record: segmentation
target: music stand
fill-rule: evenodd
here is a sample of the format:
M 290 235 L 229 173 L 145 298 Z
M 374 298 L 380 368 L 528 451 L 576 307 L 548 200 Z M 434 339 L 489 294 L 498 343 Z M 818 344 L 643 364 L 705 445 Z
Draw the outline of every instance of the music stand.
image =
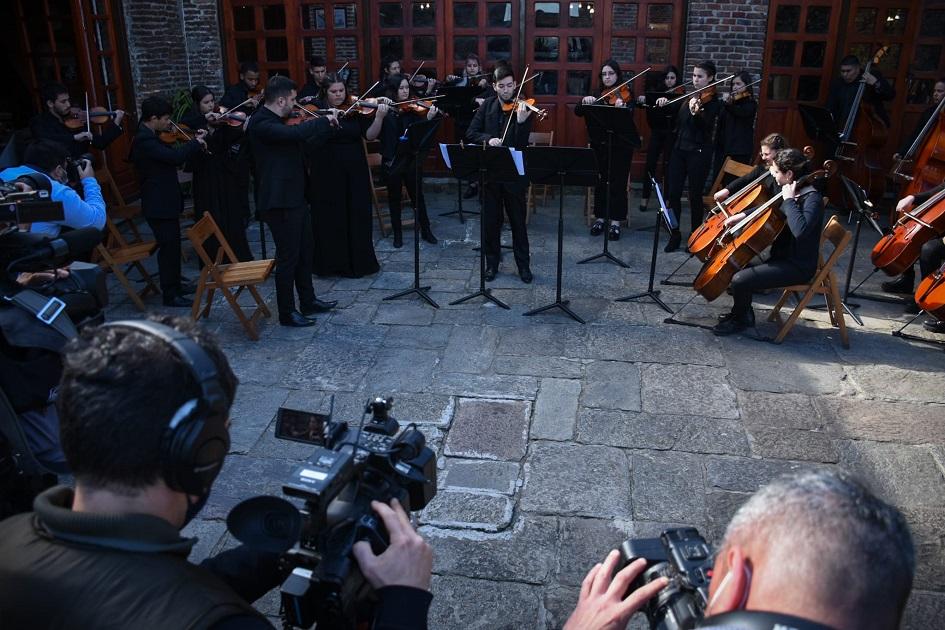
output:
M 453 301 L 449 305 L 456 305 L 478 297 L 483 297 L 504 309 L 510 309 L 508 305 L 492 295 L 491 290 L 485 286 L 485 217 L 484 213 L 485 183 L 488 175 L 489 183 L 514 183 L 521 177 L 512 158 L 512 153 L 508 147 L 497 147 L 459 144 L 461 145 L 441 145 L 441 151 L 445 146 L 445 152 L 449 162 L 448 165 L 458 177 L 469 179 L 477 175 L 481 193 L 480 200 L 480 279 L 478 291 Z
M 588 148 L 530 146 L 524 150 L 526 171 L 532 184 L 559 185 L 559 208 L 557 245 L 556 299 L 553 303 L 528 311 L 524 315 L 531 316 L 557 307 L 573 319 L 583 324 L 587 323 L 568 307 L 569 300 L 562 300 L 561 292 L 563 257 L 563 226 L 564 190 L 565 185 L 589 186 L 596 183 L 599 172 L 595 152 Z
M 798 109 L 806 133 L 811 140 L 827 143 L 834 152 L 841 141 L 840 133 L 837 129 L 836 121 L 830 111 L 822 107 L 803 104 L 799 104 Z
M 606 166 L 606 197 L 604 201 L 605 213 L 605 228 L 602 234 L 604 241 L 602 253 L 579 261 L 579 265 L 603 258 L 625 268 L 630 268 L 627 264 L 609 252 L 610 202 L 612 182 L 610 176 L 612 157 L 615 139 L 620 141 L 621 146 L 640 147 L 640 139 L 633 120 L 632 108 L 614 107 L 603 105 L 578 105 L 574 112 L 585 119 L 589 141 L 592 145 L 606 146 L 607 157 Z M 626 186 L 626 181 L 621 184 Z
M 471 104 L 474 99 L 485 90 L 477 85 L 470 86 L 441 86 L 438 95 L 442 96 L 436 102 L 437 108 L 454 117 L 464 109 L 474 110 Z M 463 181 L 457 176 L 458 206 L 456 210 L 440 213 L 439 216 L 448 216 L 457 215 L 461 223 L 465 223 L 463 204 Z M 480 213 L 473 211 L 466 211 L 466 214 L 475 215 Z
M 386 300 L 392 300 L 412 294 L 416 294 L 433 307 L 439 308 L 437 303 L 426 293 L 431 287 L 420 287 L 420 232 L 418 211 L 420 192 L 422 184 L 420 173 L 420 164 L 423 157 L 435 142 L 435 135 L 442 119 L 436 118 L 415 123 L 409 126 L 397 146 L 395 156 L 390 170 L 391 174 L 398 174 L 403 173 L 412 160 L 414 166 L 415 190 L 417 199 L 413 199 L 414 220 L 413 224 L 414 242 L 414 282 L 413 287 L 382 299 Z
M 656 192 L 660 208 L 656 215 L 656 220 L 651 258 L 649 277 L 647 291 L 617 299 L 617 302 L 633 301 L 647 296 L 672 316 L 674 312 L 659 298 L 660 290 L 654 290 L 654 279 L 659 246 L 659 240 L 661 224 L 665 222 L 667 229 L 671 231 L 678 226 L 674 215 L 666 206 L 659 184 L 650 173 L 650 178 Z

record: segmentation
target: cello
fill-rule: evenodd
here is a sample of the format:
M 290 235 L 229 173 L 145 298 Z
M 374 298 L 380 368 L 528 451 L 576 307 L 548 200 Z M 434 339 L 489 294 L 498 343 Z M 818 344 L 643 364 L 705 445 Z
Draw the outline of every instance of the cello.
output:
M 891 276 L 896 276 L 911 268 L 919 257 L 923 245 L 931 239 L 945 235 L 945 187 L 916 208 L 902 214 L 890 234 L 884 235 L 876 245 L 871 254 L 873 265 Z
M 940 321 L 945 321 L 945 265 L 944 265 L 922 280 L 919 284 L 914 297 L 919 308 L 931 315 Z
M 745 268 L 752 259 L 759 255 L 773 243 L 785 225 L 787 220 L 776 206 L 783 198 L 783 193 L 778 193 L 741 220 L 727 229 L 717 240 L 708 260 L 694 280 L 693 288 L 708 301 L 712 301 L 721 295 L 731 283 L 735 273 Z M 836 163 L 828 159 L 821 169 L 808 174 L 797 180 L 797 190 L 817 180 L 829 177 L 836 171 Z
M 924 192 L 945 181 L 945 97 L 939 103 L 931 116 L 906 153 L 896 164 L 891 173 L 893 178 L 907 182 L 902 197 Z M 912 175 L 907 175 L 901 171 L 908 162 L 913 162 Z

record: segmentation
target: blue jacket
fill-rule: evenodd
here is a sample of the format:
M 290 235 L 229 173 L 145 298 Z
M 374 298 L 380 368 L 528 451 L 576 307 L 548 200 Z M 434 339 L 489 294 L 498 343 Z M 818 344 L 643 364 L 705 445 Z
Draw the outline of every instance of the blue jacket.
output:
M 91 227 L 101 230 L 106 226 L 106 210 L 99 183 L 92 177 L 82 179 L 85 201 L 73 189 L 49 177 L 45 173 L 24 165 L 0 171 L 0 180 L 9 182 L 24 174 L 40 174 L 51 181 L 51 201 L 63 202 L 64 220 L 54 222 L 36 222 L 31 225 L 30 232 L 43 234 L 55 237 L 59 235 L 62 225 L 75 229 Z

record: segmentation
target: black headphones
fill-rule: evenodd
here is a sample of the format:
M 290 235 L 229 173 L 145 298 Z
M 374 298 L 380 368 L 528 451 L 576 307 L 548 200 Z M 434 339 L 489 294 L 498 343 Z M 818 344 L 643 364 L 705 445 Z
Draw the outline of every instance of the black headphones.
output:
M 168 423 L 162 442 L 161 457 L 164 481 L 171 489 L 199 496 L 206 496 L 221 468 L 230 445 L 229 433 L 226 424 L 229 407 L 216 366 L 210 356 L 193 339 L 181 332 L 164 324 L 146 320 L 124 320 L 104 324 L 104 326 L 130 329 L 157 337 L 168 345 L 188 368 L 201 390 L 200 397 L 189 400 L 179 407 Z

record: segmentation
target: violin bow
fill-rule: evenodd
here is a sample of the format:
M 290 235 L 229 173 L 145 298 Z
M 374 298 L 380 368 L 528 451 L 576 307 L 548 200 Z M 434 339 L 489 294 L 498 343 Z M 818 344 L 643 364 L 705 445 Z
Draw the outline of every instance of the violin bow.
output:
M 343 116 L 346 115 L 365 97 L 381 82 L 376 80 L 375 83 L 351 104 L 342 114 Z
M 702 91 L 709 88 L 729 80 L 733 78 L 736 75 L 732 74 L 732 75 L 716 81 L 693 91 L 687 94 L 678 97 L 665 104 L 670 105 L 687 98 L 690 98 Z
M 653 68 L 647 67 L 645 70 L 635 75 L 626 81 L 616 86 L 598 98 L 594 102 L 595 104 L 599 102 L 615 92 L 617 92 L 620 88 L 629 84 L 644 74 L 648 72 Z
M 345 69 L 349 64 L 349 61 L 346 61 L 342 66 L 342 67 L 335 71 L 335 74 L 339 76 Z
M 86 130 L 91 136 L 91 127 L 89 111 L 89 104 L 88 93 L 86 90 L 85 95 L 85 106 L 86 126 Z
M 508 131 L 511 125 L 512 119 L 517 115 L 514 107 L 505 126 L 505 127 L 500 144 L 504 144 Z M 523 82 L 519 84 L 516 94 L 512 102 L 514 103 L 518 101 L 525 84 L 524 80 Z M 524 76 L 528 76 L 529 67 L 527 65 L 523 74 Z
M 250 102 L 255 99 L 249 98 L 243 102 L 220 113 L 220 117 L 223 117 L 235 110 Z
M 172 120 L 170 120 L 171 125 L 182 135 L 189 140 L 194 140 L 194 137 L 189 134 L 182 129 L 179 125 Z M 212 154 L 208 147 L 204 146 L 203 149 L 208 155 L 212 155 Z
M 410 76 L 408 80 L 408 83 L 412 83 L 415 77 L 424 64 L 425 62 L 426 61 L 421 61 L 417 68 Z

